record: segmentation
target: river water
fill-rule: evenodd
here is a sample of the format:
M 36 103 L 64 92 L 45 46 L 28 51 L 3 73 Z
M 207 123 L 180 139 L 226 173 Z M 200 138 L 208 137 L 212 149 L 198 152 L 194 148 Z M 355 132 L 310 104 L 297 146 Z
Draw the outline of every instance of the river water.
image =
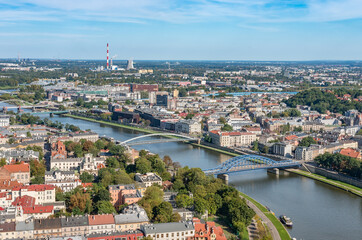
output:
M 293 174 L 281 171 L 279 176 L 268 173 L 264 170 L 259 170 L 237 175 L 231 175 L 229 183 L 235 187 L 268 207 L 278 216 L 284 214 L 292 218 L 294 224 L 293 228 L 288 229 L 291 236 L 300 239 L 317 240 L 362 239 L 362 198 L 322 183 L 303 177 Z M 205 169 L 216 166 L 230 158 L 229 156 L 209 150 L 182 143 L 170 142 L 169 143 L 142 145 L 133 147 L 138 150 L 146 149 L 161 156 L 168 155 L 175 161 L 180 162 L 182 166 L 198 167 Z M 145 134 L 132 130 L 119 128 L 97 123 L 65 117 L 55 116 L 50 120 L 77 125 L 83 130 L 90 129 L 101 136 L 105 135 L 113 138 L 117 140 L 125 140 Z M 49 115 L 43 115 L 40 117 L 49 117 Z

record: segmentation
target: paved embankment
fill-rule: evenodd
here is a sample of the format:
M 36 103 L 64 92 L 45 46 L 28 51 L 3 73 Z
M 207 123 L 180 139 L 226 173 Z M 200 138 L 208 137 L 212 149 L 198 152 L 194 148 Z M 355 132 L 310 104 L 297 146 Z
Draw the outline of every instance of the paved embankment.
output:
M 356 195 L 362 197 L 362 189 L 358 187 L 342 182 L 335 180 L 329 179 L 323 176 L 298 169 L 288 169 L 284 171 L 286 171 L 290 172 L 306 177 L 319 181 L 338 188 L 346 191 Z
M 265 207 L 250 197 L 243 193 L 240 193 L 241 197 L 246 199 L 246 201 L 247 205 L 255 211 L 255 212 L 262 220 L 267 226 L 269 228 L 271 235 L 274 240 L 290 240 L 291 238 L 288 232 L 282 224 L 273 213 L 269 212 Z

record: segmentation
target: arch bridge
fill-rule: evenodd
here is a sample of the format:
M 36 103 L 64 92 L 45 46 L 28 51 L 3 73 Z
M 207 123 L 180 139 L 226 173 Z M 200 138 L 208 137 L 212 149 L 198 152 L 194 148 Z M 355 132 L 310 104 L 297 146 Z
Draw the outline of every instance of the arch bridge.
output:
M 226 161 L 220 165 L 214 168 L 210 169 L 203 170 L 206 175 L 216 175 L 236 173 L 247 171 L 263 169 L 271 169 L 275 168 L 282 169 L 288 168 L 299 167 L 301 164 L 298 162 L 291 160 L 276 161 L 266 157 L 258 155 L 239 155 L 241 156 L 234 157 Z
M 170 142 L 180 142 L 199 141 L 199 139 L 184 135 L 173 133 L 156 133 L 152 134 L 149 134 L 136 137 L 127 140 L 120 143 L 120 145 L 132 146 L 136 145 L 151 144 L 161 143 Z M 166 137 L 165 138 L 157 139 L 152 139 L 144 141 L 137 141 L 137 140 L 151 137 L 155 137 L 156 136 Z

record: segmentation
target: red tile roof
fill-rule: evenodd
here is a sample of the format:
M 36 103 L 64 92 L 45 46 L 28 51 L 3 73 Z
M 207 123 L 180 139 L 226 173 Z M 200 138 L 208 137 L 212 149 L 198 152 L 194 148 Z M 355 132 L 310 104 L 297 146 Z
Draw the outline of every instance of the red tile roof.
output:
M 24 190 L 31 191 L 39 191 L 54 190 L 55 188 L 55 186 L 46 184 L 35 184 L 37 185 L 32 185 L 17 187 L 13 188 L 14 191 Z
M 31 207 L 33 207 L 35 204 L 35 198 L 27 195 L 21 197 L 17 197 L 13 203 L 11 204 L 14 206 Z
M 347 149 L 342 149 L 340 150 L 340 154 L 343 155 L 348 156 L 354 158 L 361 158 L 361 153 L 357 150 L 350 148 L 345 148 Z
M 10 190 L 16 187 L 20 187 L 24 185 L 22 184 L 17 181 L 5 180 L 1 180 L 0 183 L 0 189 L 5 190 Z
M 210 235 L 213 234 L 217 235 L 215 237 L 216 240 L 225 240 L 227 239 L 224 233 L 223 234 L 223 230 L 221 227 L 217 227 L 215 226 L 215 222 L 211 222 L 201 223 L 199 220 L 198 222 L 195 218 L 194 223 L 195 230 L 195 234 L 194 238 L 197 239 L 211 239 Z
M 54 206 L 52 205 L 46 206 L 36 205 L 32 207 L 23 207 L 23 213 L 25 214 L 29 214 L 46 213 L 52 213 L 52 212 L 54 208 Z
M 28 163 L 23 163 L 23 162 L 19 164 L 4 165 L 4 168 L 11 173 L 22 172 L 30 172 L 30 168 Z
M 89 224 L 90 225 L 99 225 L 112 224 L 116 223 L 114 221 L 114 216 L 111 214 L 104 214 L 102 215 L 92 215 L 88 216 Z
M 285 139 L 288 140 L 292 140 L 298 138 L 296 135 L 288 135 L 290 136 L 286 136 Z

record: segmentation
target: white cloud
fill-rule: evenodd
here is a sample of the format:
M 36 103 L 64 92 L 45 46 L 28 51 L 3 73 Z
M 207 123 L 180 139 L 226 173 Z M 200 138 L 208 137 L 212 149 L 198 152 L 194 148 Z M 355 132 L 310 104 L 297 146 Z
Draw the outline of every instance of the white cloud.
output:
M 142 24 L 151 21 L 159 21 L 175 23 L 206 22 L 234 21 L 241 22 L 253 22 L 257 23 L 270 22 L 308 22 L 331 21 L 362 18 L 362 0 L 278 0 L 187 0 L 183 1 L 177 0 L 63 0 L 20 0 L 16 1 L 4 0 L 0 0 L 0 4 L 11 6 L 5 10 L 0 10 L 0 21 L 61 21 L 67 19 L 90 20 L 102 22 L 125 22 Z

